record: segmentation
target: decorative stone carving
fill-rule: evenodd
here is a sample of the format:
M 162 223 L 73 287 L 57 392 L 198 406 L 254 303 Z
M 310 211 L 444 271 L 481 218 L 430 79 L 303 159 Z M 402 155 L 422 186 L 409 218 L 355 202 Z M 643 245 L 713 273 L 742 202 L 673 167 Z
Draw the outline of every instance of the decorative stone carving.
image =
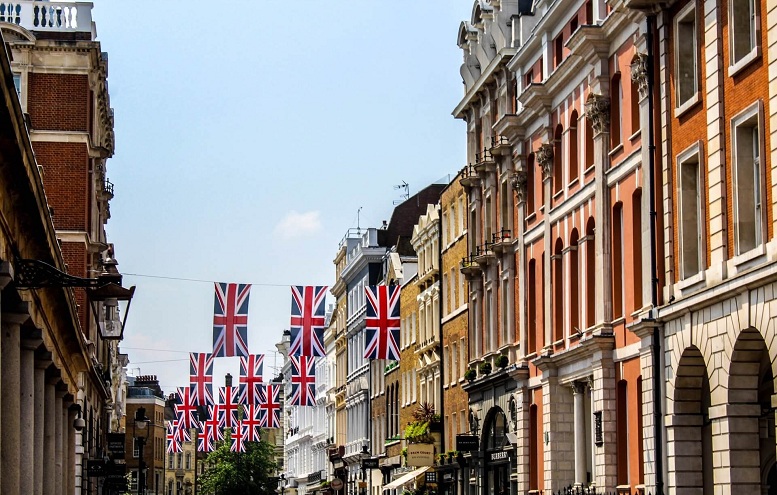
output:
M 647 97 L 648 87 L 648 74 L 647 63 L 648 59 L 647 55 L 639 52 L 637 52 L 633 58 L 630 66 L 631 68 L 631 79 L 638 87 L 640 100 Z
M 527 173 L 524 169 L 511 174 L 510 178 L 510 182 L 512 187 L 516 193 L 517 197 L 518 204 L 525 202 L 526 198 L 527 184 Z
M 535 152 L 535 159 L 537 163 L 542 169 L 543 181 L 551 178 L 553 169 L 553 153 L 554 145 L 547 143 L 540 146 Z
M 595 135 L 604 132 L 609 132 L 610 100 L 600 94 L 590 93 L 585 102 L 585 113 L 591 124 L 594 131 Z

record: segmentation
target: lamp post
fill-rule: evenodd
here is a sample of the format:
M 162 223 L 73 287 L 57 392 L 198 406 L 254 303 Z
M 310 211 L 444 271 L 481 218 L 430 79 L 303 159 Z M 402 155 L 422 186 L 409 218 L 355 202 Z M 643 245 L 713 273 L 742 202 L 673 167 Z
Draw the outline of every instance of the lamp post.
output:
M 150 421 L 146 415 L 146 411 L 144 407 L 139 407 L 135 413 L 133 428 L 133 436 L 138 445 L 139 461 L 137 494 L 141 495 L 145 493 L 145 471 L 146 467 L 144 457 L 144 447 L 150 431 L 149 425 Z
M 285 491 L 285 483 L 286 479 L 285 474 L 281 474 L 279 477 L 279 482 L 281 493 L 281 495 L 284 495 Z

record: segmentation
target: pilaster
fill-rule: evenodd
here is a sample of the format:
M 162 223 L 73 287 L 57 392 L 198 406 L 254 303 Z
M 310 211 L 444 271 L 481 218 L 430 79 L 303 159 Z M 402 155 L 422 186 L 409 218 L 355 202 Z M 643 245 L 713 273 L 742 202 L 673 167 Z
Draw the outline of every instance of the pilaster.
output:
M 0 371 L 0 382 L 2 387 L 3 399 L 0 403 L 3 421 L 2 436 L 0 453 L 2 476 L 1 493 L 21 493 L 20 476 L 21 429 L 21 359 L 20 338 L 21 324 L 30 319 L 26 304 L 22 303 L 13 308 L 5 308 L 2 314 L 1 329 L 2 333 L 0 337 L 2 349 L 0 349 L 1 362 Z
M 543 428 L 546 433 L 544 453 L 544 467 L 545 477 L 544 490 L 549 491 L 555 491 L 571 484 L 574 477 L 574 424 L 572 395 L 568 387 L 559 384 L 555 371 L 543 373 Z
M 616 407 L 616 388 L 615 371 L 611 352 L 602 351 L 603 355 L 593 363 L 592 410 L 598 418 L 594 422 L 600 421 L 600 426 L 594 423 L 593 428 L 595 432 L 600 429 L 601 434 L 595 434 L 594 449 L 594 480 L 597 486 L 605 490 L 612 490 L 617 484 L 617 450 Z
M 606 178 L 606 172 L 609 167 L 609 128 L 610 106 L 609 99 L 605 97 L 594 93 L 590 93 L 585 104 L 586 117 L 590 120 L 594 131 L 595 194 L 595 226 L 596 234 L 594 239 L 595 253 L 595 262 L 596 326 L 600 327 L 611 324 L 612 319 L 612 297 L 611 216 L 610 193 Z
M 544 195 L 544 231 L 543 240 L 544 250 L 543 277 L 544 305 L 543 309 L 544 341 L 543 349 L 552 349 L 553 311 L 553 279 L 551 275 L 552 262 L 551 258 L 552 250 L 552 236 L 550 219 L 550 213 L 552 202 L 552 176 L 553 148 L 552 144 L 544 143 L 535 151 L 535 159 L 541 170 Z
M 21 342 L 20 365 L 20 406 L 21 438 L 25 440 L 20 443 L 19 459 L 20 467 L 20 493 L 34 494 L 35 466 L 42 458 L 42 451 L 39 457 L 35 458 L 35 430 L 43 427 L 42 423 L 35 423 L 35 350 L 42 344 L 41 333 L 38 329 L 24 331 Z

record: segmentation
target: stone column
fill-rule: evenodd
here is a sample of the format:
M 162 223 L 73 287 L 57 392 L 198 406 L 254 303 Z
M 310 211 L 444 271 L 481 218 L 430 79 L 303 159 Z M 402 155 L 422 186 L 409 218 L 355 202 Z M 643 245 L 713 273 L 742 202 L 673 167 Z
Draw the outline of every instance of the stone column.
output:
M 529 436 L 530 428 L 530 392 L 525 385 L 515 392 L 517 416 L 516 428 L 517 442 L 515 447 L 517 463 L 516 469 L 517 483 L 517 492 L 520 494 L 527 493 L 529 489 L 529 472 L 530 452 L 529 448 L 530 442 Z
M 58 377 L 49 377 L 45 386 L 44 423 L 44 458 L 48 462 L 43 462 L 43 495 L 55 495 L 56 476 L 55 461 L 56 451 L 55 447 L 56 437 L 56 419 L 55 408 L 56 404 L 55 391 L 56 384 L 59 379 Z
M 45 381 L 45 369 L 50 364 L 49 360 L 36 359 L 35 363 L 34 378 L 34 403 L 33 407 L 34 425 L 34 435 L 32 439 L 34 456 L 37 461 L 33 463 L 33 488 L 32 493 L 35 495 L 43 495 L 43 469 L 44 463 L 40 461 L 46 458 L 44 453 L 45 405 L 46 384 Z
M 544 491 L 553 492 L 571 484 L 574 477 L 573 401 L 568 388 L 559 384 L 555 369 L 543 370 L 543 402 L 542 413 L 543 430 L 546 434 L 544 451 Z
M 543 238 L 544 250 L 543 277 L 544 305 L 542 309 L 543 313 L 544 338 L 543 349 L 552 349 L 553 341 L 553 327 L 554 321 L 553 314 L 553 293 L 554 293 L 551 256 L 553 255 L 551 224 L 549 220 L 553 194 L 552 187 L 553 145 L 547 143 L 542 145 L 535 152 L 535 159 L 541 170 L 542 174 L 544 197 L 544 233 Z
M 0 261 L 0 290 L 4 289 L 14 278 L 13 269 L 9 261 Z M 2 421 L 3 415 L 3 408 L 0 406 L 0 449 L 4 450 L 5 446 L 2 442 L 2 434 L 5 429 Z M 2 365 L 2 339 L 0 339 L 0 369 Z M 0 467 L 0 489 L 3 485 L 2 478 L 2 470 Z M 6 392 L 4 388 L 2 388 L 2 380 L 0 380 L 0 393 L 4 393 Z M 1 306 L 3 311 L 5 311 L 5 303 Z
M 585 384 L 579 382 L 575 382 L 572 387 L 574 398 L 574 405 L 573 409 L 574 421 L 574 451 L 575 473 L 575 485 L 580 486 L 585 485 L 587 481 L 586 458 L 586 447 L 585 408 L 585 396 L 586 388 Z
M 42 456 L 35 458 L 35 428 L 41 428 L 42 423 L 35 423 L 35 360 L 34 351 L 41 345 L 40 331 L 36 329 L 31 331 L 26 331 L 21 342 L 20 365 L 20 415 L 21 437 L 19 457 L 20 471 L 20 493 L 30 494 L 34 492 L 33 486 L 35 478 L 34 473 L 35 465 L 40 463 Z
M 63 403 L 63 398 L 65 393 L 59 386 L 55 393 L 54 415 L 55 447 L 55 478 L 54 491 L 55 495 L 63 495 L 63 478 L 64 468 L 63 464 L 64 448 L 64 441 L 63 418 L 64 414 Z
M 585 104 L 586 116 L 591 122 L 594 133 L 595 193 L 595 224 L 596 234 L 594 240 L 596 276 L 595 290 L 596 302 L 596 327 L 600 332 L 602 326 L 608 326 L 612 319 L 612 299 L 611 216 L 610 191 L 607 183 L 606 172 L 609 165 L 609 114 L 610 103 L 608 98 L 594 93 L 590 93 Z
M 595 353 L 593 365 L 592 411 L 601 416 L 601 439 L 595 441 L 594 454 L 594 480 L 598 488 L 605 490 L 613 490 L 617 485 L 617 435 L 616 412 L 616 385 L 614 364 L 612 360 L 612 351 L 603 350 Z M 592 429 L 596 431 L 598 425 L 594 424 Z
M 756 404 L 724 404 L 709 407 L 709 418 L 712 422 L 712 437 L 713 463 L 715 486 L 715 495 L 761 495 L 761 485 L 759 447 L 760 435 L 759 426 L 760 406 Z M 701 452 L 701 444 L 698 445 L 699 455 Z M 728 482 L 724 484 L 718 480 L 725 480 Z
M 2 348 L 0 352 L 2 363 L 0 367 L 0 382 L 2 387 L 3 399 L 0 403 L 3 423 L 2 436 L 2 447 L 0 451 L 0 469 L 2 473 L 2 484 L 0 488 L 1 493 L 21 493 L 20 484 L 21 423 L 21 361 L 20 336 L 21 324 L 30 318 L 25 303 L 16 308 L 2 312 Z

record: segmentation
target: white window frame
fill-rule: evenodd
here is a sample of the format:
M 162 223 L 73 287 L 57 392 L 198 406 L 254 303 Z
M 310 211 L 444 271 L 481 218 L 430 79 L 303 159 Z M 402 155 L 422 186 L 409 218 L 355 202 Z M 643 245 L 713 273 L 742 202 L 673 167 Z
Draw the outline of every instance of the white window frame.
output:
M 760 30 L 759 1 L 755 0 L 729 0 L 728 25 L 729 51 L 729 77 L 734 76 L 753 61 L 757 59 L 761 55 L 760 44 Z M 736 44 L 739 41 L 735 19 L 737 15 L 743 15 L 739 11 L 735 13 L 737 7 L 743 7 L 748 9 L 747 15 L 749 19 L 749 31 L 748 35 L 750 44 L 749 50 L 745 53 L 740 53 L 738 57 Z
M 693 283 L 704 272 L 705 235 L 704 204 L 702 171 L 704 166 L 701 144 L 697 142 L 676 156 L 676 164 L 678 176 L 677 181 L 679 243 L 680 267 L 680 279 Z M 687 253 L 684 247 L 688 244 L 691 234 L 685 231 L 686 223 L 682 220 L 689 217 L 689 207 L 695 210 L 697 228 L 696 235 L 696 256 L 697 270 L 692 273 L 687 271 L 688 262 L 686 258 Z M 683 200 L 684 196 L 683 192 L 685 187 L 683 170 L 685 166 L 695 162 L 696 166 L 696 182 L 695 191 L 689 194 L 697 200 L 695 205 L 686 206 Z
M 700 89 L 698 35 L 699 30 L 698 19 L 695 2 L 691 2 L 675 16 L 673 29 L 674 35 L 674 53 L 675 75 L 678 76 L 675 80 L 675 100 L 676 116 L 680 115 L 699 101 L 700 95 Z M 693 32 L 691 38 L 693 42 L 692 48 L 694 65 L 692 75 L 693 94 L 690 94 L 682 101 L 680 87 L 682 81 L 678 78 L 681 73 L 680 48 L 687 47 L 685 36 L 681 41 L 679 34 L 681 23 L 685 22 L 690 19 L 693 19 Z
M 741 256 L 747 253 L 762 250 L 764 245 L 765 233 L 765 173 L 764 161 L 765 155 L 763 135 L 765 129 L 764 122 L 762 102 L 759 100 L 735 116 L 731 120 L 731 145 L 733 196 L 734 232 L 735 252 L 736 256 Z M 738 150 L 739 146 L 738 137 L 738 130 L 744 127 L 756 127 L 757 135 L 752 137 L 753 151 L 758 153 L 758 160 L 753 167 L 753 182 L 757 181 L 753 188 L 756 195 L 753 214 L 755 223 L 753 245 L 748 249 L 742 249 L 739 226 L 741 225 L 740 218 L 739 181 L 740 167 Z

